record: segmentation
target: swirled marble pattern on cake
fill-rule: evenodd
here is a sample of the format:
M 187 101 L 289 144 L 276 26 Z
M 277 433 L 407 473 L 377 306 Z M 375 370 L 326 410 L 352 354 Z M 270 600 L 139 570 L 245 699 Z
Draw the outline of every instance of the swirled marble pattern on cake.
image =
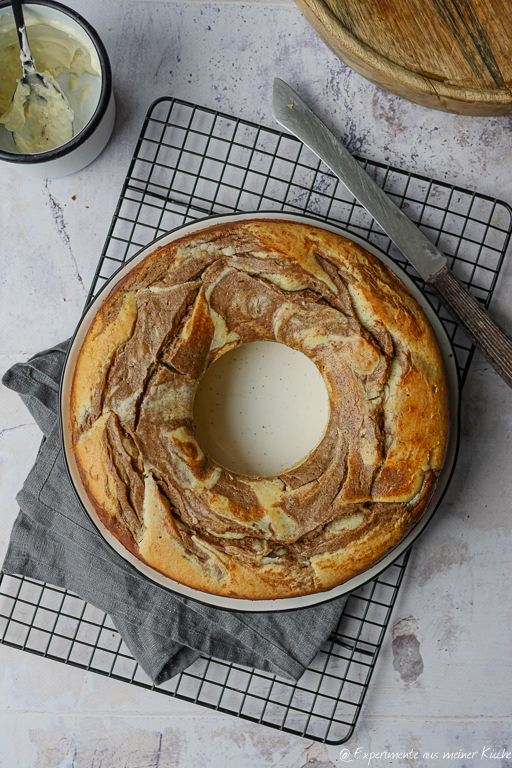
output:
M 133 554 L 162 573 L 190 587 L 220 595 L 257 599 L 286 597 L 328 589 L 367 569 L 394 548 L 421 517 L 435 488 L 446 450 L 448 425 L 446 385 L 442 359 L 432 330 L 420 306 L 397 277 L 373 255 L 345 238 L 317 227 L 287 221 L 253 220 L 215 226 L 156 249 L 115 286 L 96 315 L 79 354 L 73 380 L 71 406 L 74 451 L 84 487 L 101 520 Z M 201 376 L 214 361 L 231 348 L 257 340 L 276 341 L 304 353 L 319 367 L 330 397 L 330 417 L 321 441 L 301 462 L 270 477 L 248 477 L 228 471 L 205 454 L 195 438 L 192 422 L 194 396 Z

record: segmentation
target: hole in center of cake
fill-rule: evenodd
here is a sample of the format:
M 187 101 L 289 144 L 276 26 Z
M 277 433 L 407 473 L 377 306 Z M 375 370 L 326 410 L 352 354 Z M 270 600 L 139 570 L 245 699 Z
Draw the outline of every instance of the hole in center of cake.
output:
M 329 399 L 322 376 L 312 361 L 302 353 L 276 342 L 260 341 L 243 345 L 222 355 L 208 370 L 200 382 L 194 402 L 194 427 L 197 439 L 203 450 L 213 459 L 227 469 L 240 474 L 263 476 L 274 475 L 300 461 L 318 444 L 324 432 L 329 415 Z

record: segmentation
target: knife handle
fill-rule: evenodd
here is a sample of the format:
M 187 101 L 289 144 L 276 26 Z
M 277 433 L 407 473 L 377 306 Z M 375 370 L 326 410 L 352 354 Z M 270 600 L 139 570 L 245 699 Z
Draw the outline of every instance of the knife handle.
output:
M 452 315 L 473 343 L 482 353 L 501 378 L 512 388 L 512 340 L 493 322 L 477 300 L 466 289 L 446 265 L 427 281 L 437 295 L 441 302 Z

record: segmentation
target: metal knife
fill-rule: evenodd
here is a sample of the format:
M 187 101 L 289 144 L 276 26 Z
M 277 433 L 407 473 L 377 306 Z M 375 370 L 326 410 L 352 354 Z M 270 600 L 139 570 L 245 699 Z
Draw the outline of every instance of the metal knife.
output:
M 373 180 L 345 147 L 303 101 L 297 93 L 281 79 L 275 77 L 273 87 L 273 99 L 272 110 L 275 119 L 297 137 L 322 160 L 372 216 L 432 289 L 474 344 L 508 385 L 512 389 L 512 341 L 489 317 L 474 296 L 469 293 L 448 267 L 446 258 Z

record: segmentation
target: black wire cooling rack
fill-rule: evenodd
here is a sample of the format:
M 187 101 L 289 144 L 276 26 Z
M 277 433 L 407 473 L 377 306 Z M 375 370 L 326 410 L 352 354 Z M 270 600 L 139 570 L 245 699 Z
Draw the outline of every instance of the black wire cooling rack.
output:
M 134 660 L 107 615 L 65 590 L 26 578 L 2 574 L 0 582 L 0 639 L 4 644 L 297 735 L 332 744 L 346 742 L 355 728 L 405 571 L 409 551 L 382 573 L 350 596 L 339 625 L 300 680 L 295 683 L 264 672 L 205 657 L 162 686 L 154 686 Z M 206 215 L 259 210 L 303 213 L 337 225 L 375 244 L 399 263 L 428 295 L 453 342 L 463 383 L 474 352 L 469 342 L 371 217 L 302 143 L 286 134 L 175 99 L 163 98 L 154 103 L 149 110 L 127 175 L 89 295 L 89 300 L 120 265 L 154 238 L 185 223 Z M 365 168 L 449 258 L 451 268 L 486 307 L 491 298 L 512 231 L 512 209 L 502 201 L 367 160 L 360 160 Z

